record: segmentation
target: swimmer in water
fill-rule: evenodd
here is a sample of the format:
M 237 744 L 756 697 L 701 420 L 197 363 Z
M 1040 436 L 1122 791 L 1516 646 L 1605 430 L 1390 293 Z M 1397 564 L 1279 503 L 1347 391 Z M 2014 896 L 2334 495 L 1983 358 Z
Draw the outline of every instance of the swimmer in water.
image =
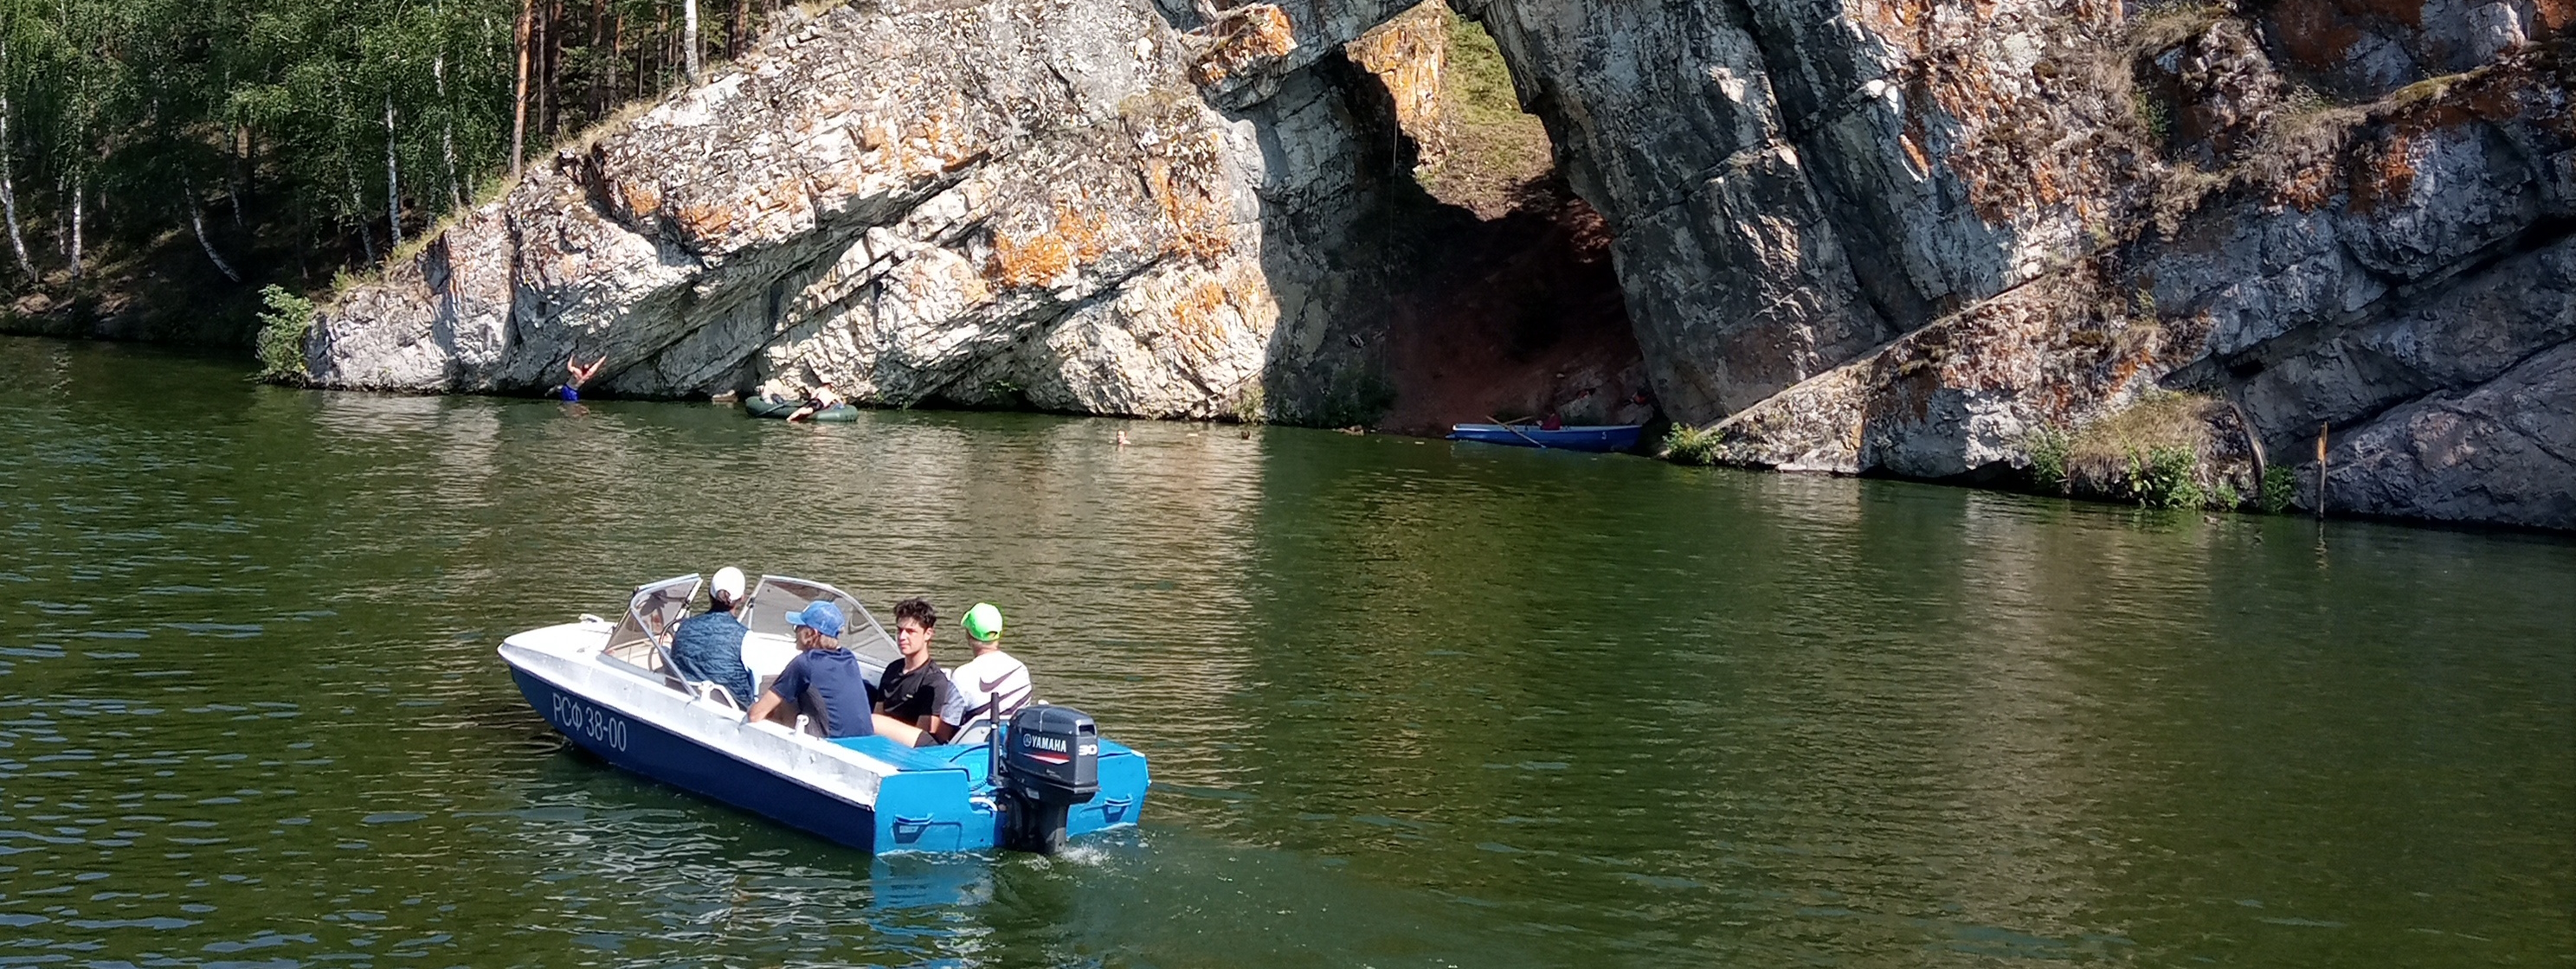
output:
M 579 400 L 578 388 L 589 380 L 605 362 L 604 354 L 587 366 L 579 364 L 577 356 L 568 360 L 566 366 L 572 380 L 558 388 L 560 399 L 570 402 Z
M 1129 447 L 1129 440 L 1126 431 L 1122 429 L 1117 434 L 1116 445 L 1121 448 Z

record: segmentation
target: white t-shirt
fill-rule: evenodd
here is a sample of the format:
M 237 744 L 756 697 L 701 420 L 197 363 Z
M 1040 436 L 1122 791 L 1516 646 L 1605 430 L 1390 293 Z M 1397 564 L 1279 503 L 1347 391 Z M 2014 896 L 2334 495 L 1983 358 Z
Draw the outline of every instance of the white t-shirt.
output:
M 997 722 L 1026 704 L 1033 696 L 1033 685 L 1027 666 L 1003 651 L 997 650 L 980 655 L 949 672 L 952 685 L 948 706 L 940 715 L 950 723 L 961 727 L 976 719 L 991 715 Z

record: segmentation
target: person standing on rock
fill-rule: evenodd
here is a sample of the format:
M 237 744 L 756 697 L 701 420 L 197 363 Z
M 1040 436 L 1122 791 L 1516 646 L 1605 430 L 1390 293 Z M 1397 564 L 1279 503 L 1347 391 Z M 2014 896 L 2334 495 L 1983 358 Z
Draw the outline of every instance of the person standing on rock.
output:
M 568 402 L 575 402 L 579 400 L 578 388 L 592 378 L 605 361 L 604 354 L 587 366 L 580 365 L 577 355 L 567 361 L 566 367 L 572 379 L 558 388 L 558 394 L 561 400 Z

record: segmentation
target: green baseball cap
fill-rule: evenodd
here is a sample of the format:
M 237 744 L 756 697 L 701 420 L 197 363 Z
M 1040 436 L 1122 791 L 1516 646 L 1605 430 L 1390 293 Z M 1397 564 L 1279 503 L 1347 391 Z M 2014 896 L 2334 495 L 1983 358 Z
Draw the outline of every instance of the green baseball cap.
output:
M 1003 628 L 1003 617 L 999 609 L 992 604 L 979 602 L 969 609 L 963 618 L 962 625 L 970 636 L 979 641 L 992 641 L 999 636 Z

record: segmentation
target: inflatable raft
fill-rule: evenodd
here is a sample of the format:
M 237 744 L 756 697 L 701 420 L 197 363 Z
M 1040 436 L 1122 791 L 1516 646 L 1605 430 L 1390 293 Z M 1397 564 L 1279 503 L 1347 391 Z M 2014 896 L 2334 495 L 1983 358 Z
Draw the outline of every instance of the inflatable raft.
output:
M 757 418 L 784 419 L 805 405 L 800 401 L 775 401 L 756 396 L 743 399 L 743 407 L 750 416 Z M 855 406 L 844 404 L 818 411 L 806 418 L 811 421 L 826 422 L 848 422 L 856 420 L 859 412 Z

